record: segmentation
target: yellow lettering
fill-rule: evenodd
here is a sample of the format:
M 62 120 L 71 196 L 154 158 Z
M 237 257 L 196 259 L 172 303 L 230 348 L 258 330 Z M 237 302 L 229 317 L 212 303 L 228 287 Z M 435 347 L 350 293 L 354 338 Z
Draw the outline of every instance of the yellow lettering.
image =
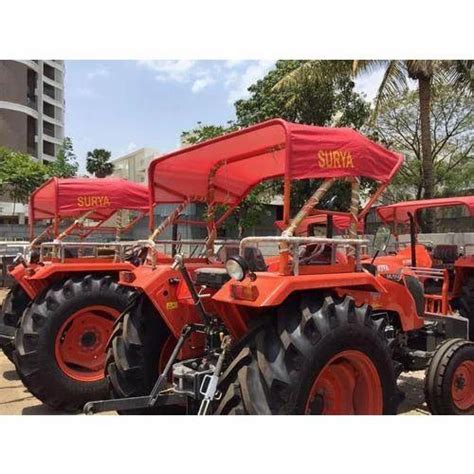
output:
M 77 203 L 78 207 L 108 207 L 112 204 L 108 196 L 77 196 Z
M 319 154 L 319 167 L 324 168 L 325 166 L 325 152 L 322 150 L 320 150 L 318 156 Z
M 348 151 L 324 150 L 319 150 L 318 155 L 318 164 L 320 168 L 354 168 L 353 159 L 351 153 Z

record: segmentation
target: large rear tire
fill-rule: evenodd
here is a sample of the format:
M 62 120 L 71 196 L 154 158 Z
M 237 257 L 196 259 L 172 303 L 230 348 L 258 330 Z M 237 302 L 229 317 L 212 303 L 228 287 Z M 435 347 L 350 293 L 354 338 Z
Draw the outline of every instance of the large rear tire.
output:
M 21 286 L 17 283 L 15 283 L 8 293 L 3 302 L 0 312 L 0 334 L 9 338 L 13 338 L 10 340 L 6 339 L 0 343 L 1 348 L 9 360 L 13 363 L 13 354 L 15 349 L 14 338 L 16 328 L 21 317 L 31 300 Z
M 441 344 L 434 354 L 427 369 L 425 379 L 425 398 L 430 412 L 435 415 L 474 415 L 474 343 L 463 339 L 450 339 Z
M 227 369 L 219 386 L 224 396 L 216 410 L 216 414 L 396 414 L 399 397 L 397 392 L 396 379 L 382 319 L 373 320 L 369 306 L 355 307 L 353 299 L 347 297 L 336 301 L 332 297 L 316 298 L 312 295 L 294 297 L 277 310 L 277 314 L 271 316 L 268 322 L 259 328 Z
M 35 299 L 25 312 L 15 336 L 15 361 L 19 375 L 26 388 L 35 396 L 44 403 L 55 409 L 73 412 L 81 410 L 84 404 L 89 401 L 107 398 L 108 394 L 107 382 L 104 373 L 106 345 L 112 332 L 113 324 L 120 314 L 130 304 L 131 290 L 120 286 L 111 276 L 81 275 L 54 283 L 52 287 Z
M 133 306 L 128 308 L 116 323 L 113 333 L 108 346 L 106 361 L 106 372 L 113 398 L 123 398 L 144 396 L 149 395 L 159 375 L 170 356 L 176 341 L 163 321 L 147 297 L 142 295 L 137 300 Z M 178 407 L 161 407 L 151 410 L 138 410 L 119 412 L 121 414 L 175 414 L 182 413 L 182 409 Z
M 468 319 L 469 321 L 469 339 L 474 342 L 474 276 L 468 276 L 464 284 L 461 289 L 461 295 L 458 300 L 458 306 L 460 315 Z

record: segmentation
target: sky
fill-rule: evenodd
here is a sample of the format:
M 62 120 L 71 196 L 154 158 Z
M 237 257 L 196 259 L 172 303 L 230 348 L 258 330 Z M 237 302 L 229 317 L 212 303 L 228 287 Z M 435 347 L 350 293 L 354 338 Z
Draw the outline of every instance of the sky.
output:
M 274 61 L 239 60 L 219 61 L 197 61 L 193 60 L 101 61 L 67 60 L 66 65 L 65 90 L 66 108 L 65 135 L 72 138 L 75 152 L 78 158 L 81 173 L 85 172 L 85 158 L 88 151 L 98 147 L 112 151 L 112 157 L 116 158 L 141 147 L 153 147 L 164 153 L 179 148 L 181 132 L 194 128 L 199 120 L 205 124 L 223 124 L 235 118 L 233 103 L 237 100 L 248 96 L 247 87 L 264 76 L 274 66 Z M 381 78 L 381 72 L 377 71 L 357 80 L 355 89 L 366 94 L 369 101 L 373 98 Z

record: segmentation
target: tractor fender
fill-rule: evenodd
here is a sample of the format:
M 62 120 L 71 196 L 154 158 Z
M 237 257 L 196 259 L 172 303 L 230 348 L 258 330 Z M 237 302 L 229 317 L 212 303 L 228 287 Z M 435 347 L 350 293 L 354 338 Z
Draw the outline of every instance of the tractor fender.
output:
M 275 273 L 265 272 L 256 272 L 257 279 L 252 282 L 248 276 L 241 282 L 230 280 L 213 296 L 213 300 L 224 303 L 240 305 L 255 308 L 273 307 L 282 304 L 290 294 L 301 291 L 314 290 L 351 289 L 381 294 L 387 293 L 384 286 L 371 274 L 366 271 L 359 272 L 286 276 Z M 234 298 L 238 286 L 244 287 L 249 295 L 249 299 Z
M 32 301 L 45 287 L 42 281 L 35 282 L 31 282 L 26 272 L 26 268 L 23 264 L 19 264 L 9 271 L 10 275 L 16 282 L 25 292 Z M 35 269 L 38 268 L 39 264 L 31 264 L 27 267 Z
M 51 279 L 57 275 L 61 275 L 75 273 L 96 273 L 100 272 L 109 273 L 117 273 L 121 271 L 135 269 L 135 266 L 129 262 L 96 262 L 92 261 L 88 262 L 84 262 L 78 263 L 59 263 L 54 262 L 36 266 L 32 275 L 25 277 L 32 281 L 47 280 Z

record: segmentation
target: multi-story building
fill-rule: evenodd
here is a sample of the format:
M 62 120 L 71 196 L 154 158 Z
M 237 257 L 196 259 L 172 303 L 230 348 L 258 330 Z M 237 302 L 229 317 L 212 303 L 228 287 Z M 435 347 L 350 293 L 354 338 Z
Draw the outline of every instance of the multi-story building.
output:
M 160 154 L 158 150 L 153 148 L 141 148 L 118 158 L 112 160 L 114 167 L 113 176 L 120 177 L 139 183 L 146 183 L 147 179 L 147 171 L 149 163 Z
M 0 60 L 0 146 L 4 146 L 20 152 L 29 154 L 36 159 L 47 162 L 54 160 L 64 137 L 64 61 L 54 60 Z
M 64 137 L 64 61 L 54 60 L 0 60 L 0 146 L 7 147 L 19 152 L 29 154 L 35 159 L 42 162 L 50 162 L 54 160 Z M 25 223 L 25 206 L 19 203 L 13 203 L 7 193 L 0 191 L 0 224 Z

